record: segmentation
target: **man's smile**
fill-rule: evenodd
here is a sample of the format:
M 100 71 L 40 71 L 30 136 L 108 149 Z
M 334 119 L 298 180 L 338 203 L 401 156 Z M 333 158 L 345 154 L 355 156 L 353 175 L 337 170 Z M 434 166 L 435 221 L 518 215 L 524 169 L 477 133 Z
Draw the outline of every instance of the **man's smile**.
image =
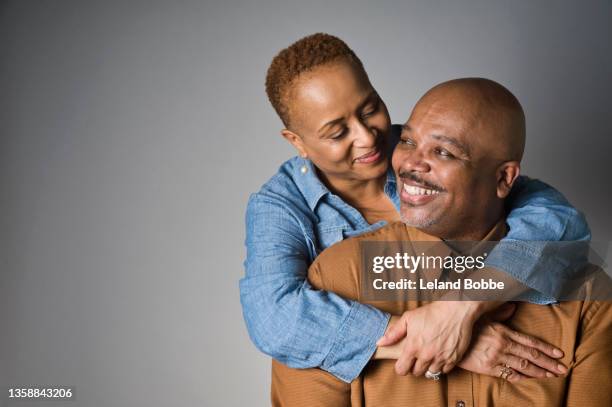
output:
M 412 206 L 417 206 L 424 205 L 436 199 L 443 191 L 425 186 L 414 181 L 406 179 L 402 179 L 403 187 L 400 193 L 400 197 L 402 201 L 411 205 Z

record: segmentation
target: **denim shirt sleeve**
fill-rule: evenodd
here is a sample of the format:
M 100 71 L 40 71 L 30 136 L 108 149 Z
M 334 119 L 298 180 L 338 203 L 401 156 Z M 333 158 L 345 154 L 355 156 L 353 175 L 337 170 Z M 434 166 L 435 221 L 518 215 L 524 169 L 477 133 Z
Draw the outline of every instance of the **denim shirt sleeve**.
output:
M 375 343 L 384 333 L 390 316 L 370 306 L 347 300 L 331 292 L 314 290 L 307 281 L 307 272 L 310 261 L 307 237 L 304 227 L 285 206 L 266 197 L 262 198 L 254 194 L 249 201 L 246 217 L 246 240 L 247 256 L 245 262 L 246 275 L 240 282 L 240 295 L 245 322 L 251 339 L 259 350 L 287 365 L 296 368 L 319 367 L 348 383 L 358 376 L 376 349 Z
M 486 265 L 502 270 L 534 290 L 520 298 L 537 303 L 549 303 L 557 301 L 555 295 L 559 292 L 562 281 L 572 277 L 567 275 L 573 273 L 579 267 L 567 267 L 573 264 L 577 265 L 584 260 L 578 252 L 570 250 L 562 251 L 550 250 L 558 241 L 588 241 L 591 237 L 588 225 L 582 213 L 573 207 L 559 191 L 540 181 L 522 176 L 517 180 L 508 201 L 510 211 L 506 220 L 510 230 L 505 239 L 491 252 L 486 261 Z

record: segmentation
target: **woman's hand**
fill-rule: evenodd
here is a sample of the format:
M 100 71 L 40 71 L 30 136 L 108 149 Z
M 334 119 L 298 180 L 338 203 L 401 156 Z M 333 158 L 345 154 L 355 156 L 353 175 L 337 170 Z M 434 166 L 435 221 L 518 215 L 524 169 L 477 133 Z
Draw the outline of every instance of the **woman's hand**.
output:
M 567 373 L 567 368 L 556 359 L 563 357 L 563 352 L 548 343 L 513 330 L 498 322 L 508 319 L 514 311 L 514 305 L 508 302 L 494 312 L 480 320 L 476 325 L 470 327 L 471 344 L 457 366 L 476 373 L 497 377 L 501 376 L 503 365 L 508 365 L 514 371 L 505 378 L 513 382 L 529 377 L 553 377 Z M 410 373 L 421 376 L 425 371 L 437 372 L 433 366 L 421 363 L 425 368 L 416 369 L 416 356 L 423 352 L 429 352 L 432 346 L 424 346 L 419 350 L 416 345 L 427 344 L 424 338 L 436 331 L 435 329 L 423 329 L 425 321 L 429 321 L 427 325 L 436 328 L 435 321 L 424 319 L 444 310 L 439 308 L 426 309 L 427 312 L 414 313 L 435 304 L 450 304 L 448 302 L 427 305 L 405 313 L 400 317 L 392 317 L 387 333 L 379 342 L 379 347 L 374 355 L 374 359 L 397 359 L 396 372 L 403 375 Z M 412 359 L 412 364 L 400 364 L 400 360 L 407 357 Z M 432 336 L 438 340 L 428 344 L 444 343 L 443 337 Z M 446 316 L 451 319 L 458 317 L 452 312 Z M 455 339 L 446 343 L 458 343 Z M 417 321 L 422 323 L 419 331 Z M 438 327 L 438 331 L 444 332 L 443 328 Z M 418 342 L 412 342 L 416 336 Z M 449 353 L 456 356 L 458 352 Z M 427 357 L 423 360 L 434 360 Z M 391 345 L 381 345 L 385 343 L 391 343 Z M 410 329 L 405 328 L 410 324 Z
M 471 345 L 464 357 L 457 365 L 462 368 L 477 373 L 497 377 L 502 376 L 502 368 L 506 365 L 514 370 L 504 378 L 511 382 L 515 382 L 528 377 L 536 378 L 553 377 L 567 373 L 567 368 L 556 359 L 563 356 L 562 351 L 547 343 L 533 337 L 515 331 L 498 322 L 484 321 L 476 324 L 474 330 Z
M 401 375 L 412 373 L 416 375 L 422 375 L 428 370 L 432 372 L 449 372 L 463 356 L 469 346 L 475 321 L 480 317 L 483 309 L 472 302 L 438 301 L 406 312 L 398 319 L 393 319 L 385 335 L 376 344 L 381 347 L 388 346 L 402 340 L 403 344 L 403 349 L 395 365 L 396 372 Z

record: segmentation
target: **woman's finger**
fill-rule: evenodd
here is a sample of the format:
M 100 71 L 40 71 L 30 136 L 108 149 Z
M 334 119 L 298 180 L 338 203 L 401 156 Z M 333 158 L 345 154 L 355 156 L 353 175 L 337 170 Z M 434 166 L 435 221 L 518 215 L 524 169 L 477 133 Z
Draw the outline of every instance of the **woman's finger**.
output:
M 523 374 L 513 369 L 508 373 L 504 374 L 505 370 L 507 373 L 506 367 L 502 365 L 497 365 L 493 370 L 490 375 L 493 376 L 502 378 L 510 382 L 515 383 L 526 378 Z
M 514 355 L 508 354 L 506 357 L 505 364 L 510 367 L 528 377 L 537 378 L 554 377 L 555 375 L 542 368 L 531 363 L 526 359 L 518 357 Z
M 424 375 L 425 373 L 428 369 L 429 368 L 432 361 L 431 360 L 417 359 L 415 363 L 414 364 L 412 371 L 413 375 L 418 376 Z M 432 373 L 438 371 L 434 371 L 430 369 Z
M 435 360 L 431 362 L 427 370 L 428 370 L 432 373 L 437 373 L 439 372 L 446 373 L 446 371 L 444 371 L 444 363 Z M 448 370 L 448 371 L 452 370 L 452 367 Z
M 554 359 L 543 353 L 536 348 L 527 346 L 514 341 L 511 338 L 509 345 L 506 349 L 506 353 L 513 355 L 526 360 L 532 364 L 549 371 L 550 372 L 555 375 L 567 373 L 567 369 L 558 360 Z
M 414 365 L 416 358 L 411 354 L 405 354 L 405 351 L 396 362 L 395 365 L 395 372 L 399 375 L 405 376 L 411 371 Z
M 564 354 L 562 350 L 557 348 L 552 345 L 531 336 L 515 331 L 511 329 L 507 328 L 506 331 L 507 335 L 513 340 L 518 343 L 536 349 L 552 358 L 556 359 L 562 357 Z
M 441 370 L 444 374 L 447 374 L 452 371 L 452 370 L 455 366 L 455 365 L 451 363 L 448 363 L 444 365 Z
M 386 333 L 376 342 L 377 346 L 389 346 L 394 344 L 405 337 L 407 333 L 406 324 L 402 317 L 399 321 L 392 326 L 390 326 Z

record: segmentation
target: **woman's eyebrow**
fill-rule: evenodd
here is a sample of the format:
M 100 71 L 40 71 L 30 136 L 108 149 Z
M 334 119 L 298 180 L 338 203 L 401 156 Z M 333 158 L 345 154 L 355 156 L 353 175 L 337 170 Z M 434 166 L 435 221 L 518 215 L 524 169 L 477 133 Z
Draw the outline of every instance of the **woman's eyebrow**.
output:
M 368 104 L 375 101 L 377 98 L 378 100 L 378 95 L 376 91 L 374 90 L 372 90 L 364 99 L 358 106 L 358 110 L 360 110 Z
M 321 126 L 317 132 L 317 133 L 321 134 L 326 128 L 331 127 L 343 121 L 345 119 L 342 117 L 335 119 L 328 122 Z
M 364 106 L 378 98 L 377 92 L 373 89 L 364 99 L 358 106 L 359 110 L 363 108 Z M 319 134 L 320 134 L 327 128 L 339 123 L 340 122 L 344 120 L 344 119 L 345 118 L 341 117 L 340 118 L 334 119 L 328 122 L 321 126 L 317 132 Z

